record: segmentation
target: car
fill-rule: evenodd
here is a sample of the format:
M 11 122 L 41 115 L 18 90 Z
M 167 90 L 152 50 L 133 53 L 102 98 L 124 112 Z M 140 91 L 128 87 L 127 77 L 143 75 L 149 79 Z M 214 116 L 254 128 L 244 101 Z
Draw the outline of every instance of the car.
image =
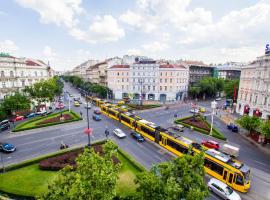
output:
M 184 126 L 179 124 L 176 124 L 172 126 L 172 129 L 178 131 L 183 132 L 184 130 Z
M 199 112 L 204 113 L 206 112 L 206 109 L 204 107 L 200 107 L 199 110 Z
M 99 110 L 94 110 L 94 113 L 98 115 L 102 114 L 101 113 L 101 111 Z
M 15 117 L 10 120 L 12 122 L 20 121 L 24 119 L 24 116 L 19 116 L 19 115 Z
M 85 109 L 91 109 L 92 106 L 89 104 L 87 105 L 85 105 Z
M 238 133 L 239 129 L 238 130 L 238 126 L 234 125 L 236 124 L 231 123 L 227 125 L 227 128 L 233 132 Z
M 79 101 L 80 99 L 80 97 L 74 97 L 73 100 L 75 101 Z
M 219 147 L 220 149 L 219 143 L 216 142 L 212 140 L 203 140 L 201 143 L 202 145 L 208 148 L 215 149 L 215 150 L 219 150 Z
M 136 132 L 135 133 L 134 131 L 130 133 L 131 136 L 139 142 L 141 142 L 145 141 L 144 137 L 140 134 Z
M 17 148 L 13 145 L 9 143 L 1 143 L 0 146 L 0 151 L 7 153 L 10 153 L 15 151 L 16 149 Z
M 8 120 L 4 120 L 0 122 L 0 130 L 2 131 L 6 130 L 10 128 L 10 124 Z
M 53 113 L 52 111 L 48 111 L 45 113 L 41 114 L 42 116 L 46 116 Z
M 47 113 L 47 111 L 45 110 L 41 110 L 35 113 L 38 115 L 43 115 Z
M 223 199 L 230 200 L 241 200 L 241 198 L 238 193 L 235 192 L 232 188 L 228 186 L 224 183 L 223 182 L 218 180 L 214 178 L 211 178 L 207 185 L 208 185 L 208 189 L 212 192 L 216 194 Z
M 117 137 L 121 138 L 125 138 L 126 136 L 126 134 L 120 129 L 114 129 L 113 132 Z
M 26 114 L 26 118 L 31 118 L 36 116 L 36 113 L 31 113 L 27 115 Z
M 197 109 L 191 109 L 190 112 L 193 113 L 198 114 L 199 112 L 199 110 Z
M 60 109 L 64 109 L 65 107 L 65 105 L 61 103 L 60 103 L 54 108 L 58 110 Z
M 220 96 L 219 98 L 214 99 L 217 101 L 221 101 L 221 100 Z
M 202 146 L 199 144 L 195 142 L 191 142 L 193 143 L 191 144 L 193 148 L 194 147 L 195 149 L 202 150 Z
M 93 115 L 93 119 L 96 121 L 101 121 L 103 119 L 98 115 Z
M 77 101 L 74 101 L 74 106 L 79 107 L 80 105 L 81 104 Z
M 69 95 L 70 97 L 74 97 L 74 95 L 70 94 Z

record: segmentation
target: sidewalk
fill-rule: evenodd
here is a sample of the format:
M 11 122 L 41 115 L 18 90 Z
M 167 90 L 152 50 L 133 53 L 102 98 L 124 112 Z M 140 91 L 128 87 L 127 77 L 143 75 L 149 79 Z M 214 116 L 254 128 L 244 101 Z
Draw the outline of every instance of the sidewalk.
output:
M 269 155 L 270 155 L 270 145 L 261 146 L 263 145 L 253 140 L 249 137 L 247 136 L 248 134 L 246 130 L 240 128 L 239 135 L 241 136 L 248 141 L 254 145 L 259 149 L 265 153 Z M 234 123 L 235 123 L 235 120 L 240 116 L 236 113 L 232 114 L 225 111 L 224 110 L 224 114 L 218 115 L 217 117 L 221 119 L 225 124 Z

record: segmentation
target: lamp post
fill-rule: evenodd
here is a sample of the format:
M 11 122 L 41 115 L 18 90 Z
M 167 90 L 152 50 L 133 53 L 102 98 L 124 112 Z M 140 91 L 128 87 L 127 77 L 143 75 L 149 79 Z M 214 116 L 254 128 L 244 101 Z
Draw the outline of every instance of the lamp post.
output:
M 213 123 L 215 110 L 217 105 L 217 103 L 215 100 L 211 102 L 212 113 L 211 114 L 211 123 L 210 136 L 212 135 Z
M 91 145 L 90 135 L 92 131 L 89 126 L 89 101 L 87 101 L 87 130 L 86 128 L 85 132 L 88 136 L 88 146 L 90 149 Z

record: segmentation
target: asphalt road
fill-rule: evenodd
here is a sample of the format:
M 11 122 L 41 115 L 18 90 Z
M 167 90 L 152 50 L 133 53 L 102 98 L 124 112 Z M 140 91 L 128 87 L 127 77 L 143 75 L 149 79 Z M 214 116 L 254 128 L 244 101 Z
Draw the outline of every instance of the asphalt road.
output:
M 87 136 L 82 131 L 87 127 L 86 116 L 86 110 L 84 107 L 85 101 L 83 100 L 84 104 L 79 107 L 74 107 L 72 102 L 71 108 L 77 112 L 82 111 L 84 120 L 77 122 L 61 125 L 32 130 L 16 133 L 10 133 L 7 131 L 0 134 L 0 142 L 9 142 L 17 146 L 17 151 L 11 154 L 3 154 L 5 165 L 16 163 L 42 155 L 57 151 L 60 146 L 60 142 L 62 141 L 71 146 L 87 145 Z M 238 136 L 227 131 L 226 126 L 216 119 L 214 124 L 217 125 L 231 141 L 238 142 L 241 147 L 240 157 L 247 164 L 252 167 L 252 188 L 248 195 L 242 195 L 242 199 L 269 199 L 270 174 L 269 167 L 270 161 L 268 157 Z M 115 136 L 110 134 L 109 138 L 115 141 L 119 146 L 136 160 L 148 169 L 150 169 L 153 164 L 159 163 L 170 159 L 172 155 L 167 151 L 158 146 L 154 143 L 149 141 L 142 143 L 138 143 L 128 135 L 128 137 L 124 139 L 119 139 Z M 186 105 L 180 105 L 175 108 L 167 110 L 162 109 L 156 110 L 150 110 L 138 113 L 139 116 L 168 128 L 172 122 L 174 113 L 177 112 L 178 117 L 189 115 L 190 106 Z M 111 133 L 113 128 L 120 128 L 127 133 L 131 132 L 127 127 L 114 120 L 110 119 L 105 116 L 102 116 L 102 121 L 98 122 L 92 120 L 93 111 L 94 107 L 89 111 L 90 121 L 90 127 L 94 129 L 91 141 L 105 139 L 105 135 L 104 132 L 107 126 Z M 206 136 L 186 130 L 183 134 L 193 140 L 200 141 L 206 137 Z M 72 95 L 79 96 L 78 91 L 66 84 L 64 90 L 68 90 Z M 218 199 L 216 195 L 212 195 L 207 199 Z M 69 102 L 65 101 L 67 107 Z M 247 151 L 248 155 L 244 156 Z

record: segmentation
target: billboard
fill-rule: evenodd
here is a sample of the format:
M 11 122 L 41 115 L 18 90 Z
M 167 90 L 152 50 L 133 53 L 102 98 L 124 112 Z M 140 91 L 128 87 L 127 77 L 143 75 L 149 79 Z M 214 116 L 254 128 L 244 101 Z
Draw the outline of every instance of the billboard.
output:
M 265 53 L 266 54 L 270 54 L 270 45 L 268 44 L 266 44 Z

